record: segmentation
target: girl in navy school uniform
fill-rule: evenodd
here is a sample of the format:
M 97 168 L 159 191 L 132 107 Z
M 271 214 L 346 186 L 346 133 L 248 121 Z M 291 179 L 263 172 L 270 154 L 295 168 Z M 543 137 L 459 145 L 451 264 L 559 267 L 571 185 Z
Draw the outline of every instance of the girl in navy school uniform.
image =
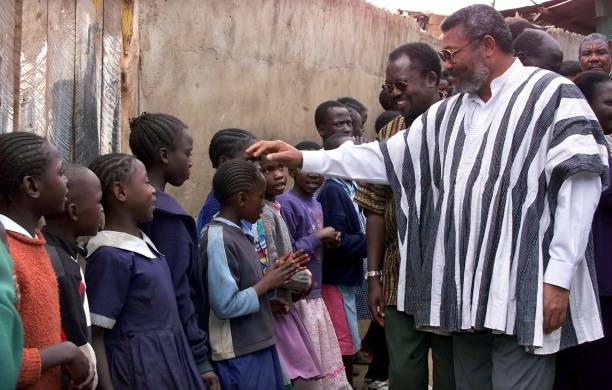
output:
M 176 117 L 160 113 L 144 113 L 130 121 L 130 147 L 135 156 L 145 165 L 149 179 L 155 190 L 155 209 L 152 220 L 139 226 L 165 256 L 171 272 L 180 319 L 201 377 L 211 390 L 219 390 L 219 382 L 208 359 L 208 340 L 206 332 L 200 329 L 191 296 L 190 270 L 196 256 L 198 243 L 195 222 L 174 197 L 164 191 L 168 183 L 176 187 L 182 186 L 189 178 L 192 165 L 191 157 L 193 148 L 193 139 L 186 125 Z
M 100 388 L 129 389 L 204 389 L 204 384 L 199 374 L 179 317 L 171 273 L 165 258 L 146 235 L 139 228 L 137 224 L 152 220 L 155 202 L 154 189 L 150 184 L 144 165 L 131 155 L 115 153 L 99 157 L 89 167 L 98 176 L 102 185 L 104 207 L 106 219 L 105 229 L 90 240 L 87 246 L 88 256 L 85 276 L 88 286 L 92 324 L 93 344 L 98 361 Z

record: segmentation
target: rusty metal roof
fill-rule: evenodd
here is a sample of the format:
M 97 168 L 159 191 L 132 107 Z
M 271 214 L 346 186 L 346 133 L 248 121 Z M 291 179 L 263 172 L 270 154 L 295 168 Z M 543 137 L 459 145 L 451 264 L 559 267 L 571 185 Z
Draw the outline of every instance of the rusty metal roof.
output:
M 500 11 L 503 16 L 508 17 L 518 15 L 540 26 L 553 26 L 581 34 L 587 35 L 596 31 L 596 23 L 595 0 L 550 0 L 537 5 L 528 6 Z

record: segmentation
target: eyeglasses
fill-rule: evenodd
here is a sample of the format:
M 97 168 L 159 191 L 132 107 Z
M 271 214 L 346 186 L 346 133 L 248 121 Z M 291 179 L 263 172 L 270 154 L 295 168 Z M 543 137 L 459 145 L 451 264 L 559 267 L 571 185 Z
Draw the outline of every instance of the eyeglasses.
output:
M 443 62 L 447 61 L 452 64 L 455 64 L 455 61 L 454 56 L 473 42 L 471 41 L 459 48 L 454 50 L 448 49 L 443 49 L 438 52 L 438 54 L 440 58 Z
M 420 78 L 422 76 L 418 76 L 410 80 L 404 81 L 399 80 L 397 81 L 386 82 L 381 86 L 382 90 L 383 90 L 388 93 L 392 93 L 396 87 L 399 91 L 404 91 L 407 87 L 407 86 Z

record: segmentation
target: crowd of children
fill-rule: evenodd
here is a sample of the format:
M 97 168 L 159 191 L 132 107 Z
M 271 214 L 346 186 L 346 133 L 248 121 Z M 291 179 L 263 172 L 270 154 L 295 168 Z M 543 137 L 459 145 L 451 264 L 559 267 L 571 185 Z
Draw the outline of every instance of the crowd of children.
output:
M 34 389 L 72 388 L 129 389 L 351 389 L 353 356 L 359 349 L 355 288 L 362 285 L 363 262 L 366 255 L 362 213 L 353 201 L 356 183 L 290 170 L 265 158 L 251 162 L 245 150 L 257 140 L 245 129 L 220 129 L 211 140 L 209 154 L 215 172 L 211 189 L 196 222 L 166 189 L 168 184 L 179 188 L 190 176 L 193 139 L 185 123 L 170 115 L 144 113 L 131 121 L 130 145 L 133 155 L 113 153 L 98 157 L 88 167 L 63 163 L 56 148 L 43 137 L 21 132 L 0 135 L 0 226 L 6 230 L 6 244 L 0 247 L 0 255 L 12 259 L 15 282 L 3 289 L 3 309 L 17 321 L 4 323 L 2 331 L 12 336 L 15 360 L 6 364 L 19 374 L 10 385 Z M 315 121 L 325 148 L 333 148 L 350 139 L 363 137 L 361 114 L 339 102 L 326 102 L 317 110 Z M 296 145 L 301 150 L 320 150 L 318 143 L 307 141 Z M 289 175 L 294 187 L 287 191 Z

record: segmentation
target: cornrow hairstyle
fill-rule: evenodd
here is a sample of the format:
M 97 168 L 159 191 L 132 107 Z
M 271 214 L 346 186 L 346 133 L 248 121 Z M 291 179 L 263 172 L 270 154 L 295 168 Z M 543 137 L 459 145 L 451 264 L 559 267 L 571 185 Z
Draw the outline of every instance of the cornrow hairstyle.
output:
M 0 179 L 0 203 L 10 203 L 17 192 L 24 177 L 29 176 L 38 177 L 44 174 L 45 168 L 49 162 L 50 156 L 47 146 L 49 142 L 44 138 L 34 134 L 26 132 L 13 132 L 0 135 Z
M 336 107 L 343 108 L 347 109 L 347 106 L 337 101 L 325 101 L 319 105 L 315 111 L 315 115 L 314 119 L 315 121 L 315 125 L 317 128 L 321 125 L 323 125 L 325 121 L 329 118 L 328 110 Z
M 348 107 L 355 109 L 360 115 L 364 113 L 368 109 L 359 101 L 351 97 L 341 97 L 336 100 Z
M 295 145 L 296 149 L 305 151 L 312 150 L 319 150 L 321 149 L 321 145 L 313 141 L 303 141 Z
M 182 130 L 188 128 L 182 121 L 175 117 L 167 114 L 157 113 L 152 114 L 144 112 L 138 117 L 130 120 L 130 130 L 129 145 L 134 155 L 148 168 L 155 162 L 155 158 L 160 148 L 174 149 Z
M 96 159 L 89 165 L 89 169 L 94 172 L 101 182 L 102 192 L 102 205 L 106 208 L 108 204 L 109 197 L 111 196 L 113 184 L 118 182 L 125 183 L 130 175 L 134 162 L 138 160 L 133 156 L 122 153 L 112 153 L 101 156 Z
M 258 168 L 253 162 L 249 161 L 234 159 L 236 160 L 230 160 L 221 165 L 215 173 L 213 177 L 213 190 L 214 196 L 218 199 L 221 204 L 234 194 L 241 192 L 248 192 L 257 181 L 261 181 L 265 184 L 265 179 L 260 172 Z
M 230 160 L 236 157 L 239 153 L 244 151 L 249 146 L 257 140 L 255 136 L 250 132 L 246 130 L 235 128 L 221 129 L 214 135 L 210 142 L 209 149 L 209 155 L 212 165 L 215 169 L 219 167 L 219 159 L 223 156 Z

